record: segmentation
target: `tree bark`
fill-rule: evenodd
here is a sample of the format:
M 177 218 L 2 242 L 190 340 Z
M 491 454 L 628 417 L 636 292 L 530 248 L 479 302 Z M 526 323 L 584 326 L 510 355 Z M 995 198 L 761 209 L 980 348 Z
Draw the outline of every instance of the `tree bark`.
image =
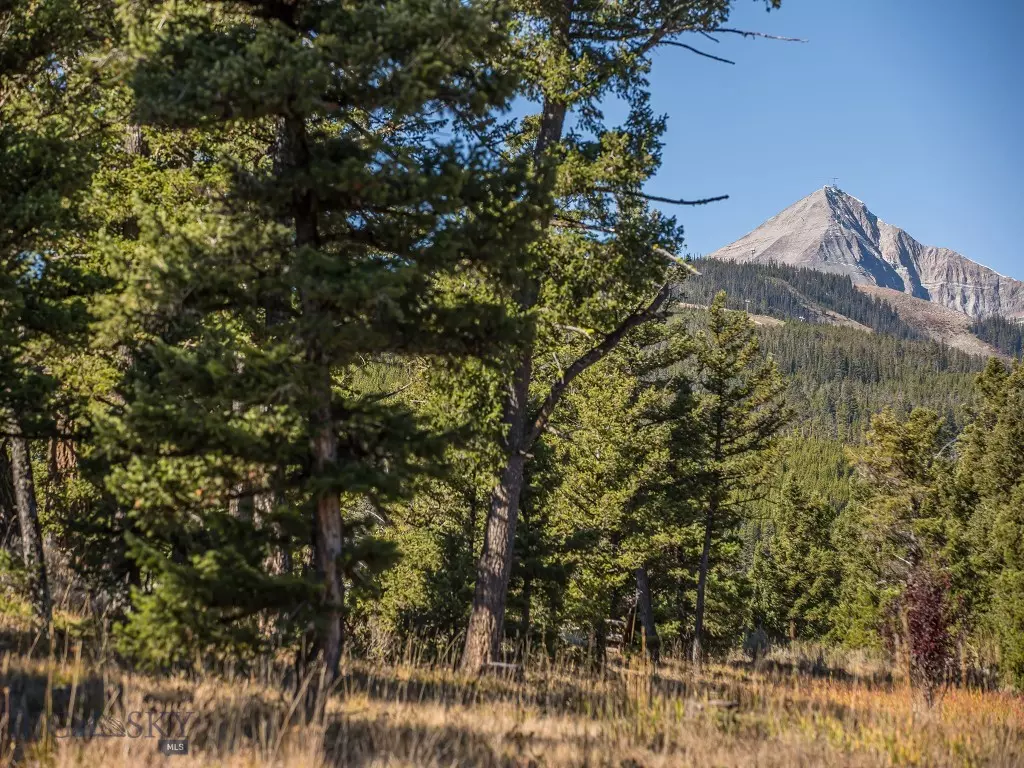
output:
M 317 572 L 324 587 L 323 600 L 324 616 L 318 644 L 327 672 L 327 679 L 332 680 L 337 677 L 344 640 L 343 628 L 344 586 L 341 561 L 343 541 L 339 496 L 335 491 L 321 492 L 316 500 L 316 508 L 314 532 L 314 554 Z M 330 417 L 329 389 L 323 403 L 313 415 L 313 452 L 315 474 L 322 475 L 337 463 L 337 440 Z
M 280 286 L 273 285 L 261 296 L 260 303 L 264 311 L 264 323 L 265 343 L 269 345 L 274 343 L 280 335 L 280 330 L 288 321 L 289 309 L 287 295 L 280 290 Z M 275 120 L 273 143 L 268 150 L 274 175 L 279 176 L 288 170 L 289 163 L 288 148 L 288 127 L 284 118 L 278 116 Z M 275 533 L 280 535 L 281 545 L 269 554 L 264 565 L 268 572 L 274 575 L 283 575 L 291 572 L 293 565 L 291 548 L 280 525 L 275 525 Z M 275 489 L 256 495 L 253 501 L 255 513 L 260 520 L 265 521 L 271 516 L 275 508 L 284 501 L 282 494 Z M 271 478 L 271 488 L 277 488 L 277 483 Z M 283 275 L 283 270 L 274 276 L 279 279 Z M 283 217 L 282 224 L 287 225 L 287 217 Z
M 635 572 L 637 588 L 637 612 L 641 621 L 644 647 L 651 661 L 656 664 L 660 661 L 660 639 L 658 635 L 654 618 L 648 573 L 645 567 L 639 567 Z
M 10 463 L 7 454 L 7 441 L 0 443 L 0 548 L 9 552 L 12 556 L 18 557 L 16 541 L 20 541 L 20 531 L 18 523 L 18 515 L 13 478 Z
M 649 308 L 635 312 L 600 344 L 574 363 L 553 386 L 535 418 L 528 424 L 526 412 L 532 368 L 533 340 L 526 343 L 505 403 L 506 425 L 506 461 L 498 484 L 493 493 L 486 524 L 483 550 L 477 568 L 477 579 L 462 661 L 462 670 L 473 673 L 481 671 L 500 650 L 509 577 L 520 496 L 524 481 L 526 453 L 542 431 L 569 383 L 577 376 L 612 350 L 630 329 L 652 318 L 671 293 L 665 286 Z M 545 96 L 538 134 L 533 150 L 534 163 L 540 167 L 550 150 L 562 140 L 567 112 L 566 102 Z M 572 46 L 571 29 L 575 0 L 567 0 L 552 13 L 551 36 L 568 52 Z M 520 310 L 529 311 L 536 301 L 537 287 L 531 278 L 525 276 L 517 298 Z M 540 231 L 546 231 L 551 226 L 551 216 L 547 215 L 540 223 Z M 661 32 L 645 44 L 648 50 L 665 34 Z
M 51 603 L 40 523 L 28 442 L 17 424 L 11 421 L 8 428 L 11 433 L 11 467 L 22 542 L 22 554 L 25 567 L 29 574 L 32 603 L 37 616 L 45 626 L 49 626 L 52 615 Z
M 707 512 L 702 553 L 700 562 L 695 611 L 695 627 L 692 652 L 692 662 L 698 668 L 703 664 L 703 647 L 702 643 L 704 622 L 705 598 L 712 540 L 712 531 L 717 504 L 712 498 Z
M 507 462 L 497 486 L 493 492 L 487 517 L 482 553 L 477 568 L 477 575 L 472 608 L 461 665 L 464 671 L 478 673 L 500 654 L 504 617 L 521 493 L 523 489 L 527 446 L 525 442 L 528 414 L 529 383 L 532 376 L 532 350 L 527 350 L 520 361 L 505 407 Z

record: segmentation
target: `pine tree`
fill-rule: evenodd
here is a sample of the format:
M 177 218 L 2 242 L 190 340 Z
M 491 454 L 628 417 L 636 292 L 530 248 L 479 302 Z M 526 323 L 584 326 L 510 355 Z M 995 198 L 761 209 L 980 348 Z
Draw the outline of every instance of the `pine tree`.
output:
M 645 568 L 652 558 L 661 528 L 644 503 L 642 489 L 651 482 L 660 450 L 662 426 L 650 418 L 662 391 L 651 386 L 649 377 L 664 366 L 667 351 L 656 345 L 668 343 L 660 323 L 636 330 L 613 351 L 606 362 L 583 373 L 566 394 L 563 408 L 540 443 L 551 451 L 551 462 L 559 469 L 548 474 L 554 484 L 546 500 L 553 538 L 561 539 L 562 557 L 569 575 L 565 603 L 565 620 L 590 636 L 596 663 L 602 663 L 606 644 L 608 620 L 623 620 L 622 606 L 638 568 Z
M 38 2 L 13 2 L 0 11 L 0 146 L 0 200 L 4 200 L 0 216 L 0 426 L 10 447 L 9 461 L 22 541 L 23 560 L 30 575 L 35 611 L 44 624 L 50 621 L 50 601 L 38 508 L 37 484 L 32 467 L 32 440 L 55 436 L 58 382 L 48 364 L 59 346 L 85 331 L 85 297 L 92 283 L 79 251 L 83 229 L 80 213 L 81 196 L 95 167 L 96 153 L 102 132 L 90 108 L 96 92 L 85 63 L 87 53 L 101 44 L 109 8 L 106 4 L 60 0 Z
M 1024 628 L 1024 534 L 1024 438 L 1024 367 L 1017 363 L 1010 372 L 1001 362 L 993 360 L 977 382 L 983 399 L 976 420 L 960 440 L 960 459 L 957 469 L 957 498 L 966 529 L 964 547 L 969 565 L 963 569 L 961 592 L 979 624 L 994 631 L 999 641 L 1004 674 L 1017 685 L 1024 684 L 1024 644 L 1021 639 Z
M 551 182 L 558 209 L 540 218 L 540 236 L 523 268 L 511 276 L 507 291 L 525 325 L 505 386 L 503 460 L 498 481 L 492 493 L 462 663 L 463 669 L 477 673 L 500 654 L 521 494 L 528 483 L 528 458 L 572 380 L 611 352 L 632 328 L 658 317 L 671 297 L 674 255 L 682 239 L 675 221 L 651 210 L 641 187 L 658 169 L 664 121 L 651 112 L 646 78 L 652 51 L 685 33 L 714 32 L 728 18 L 730 0 L 705 0 L 676 6 L 645 2 L 621 5 L 577 0 L 518 4 L 517 52 L 526 74 L 525 96 L 540 107 L 509 134 L 506 143 L 533 158 Z M 627 106 L 628 116 L 620 127 L 605 123 L 600 101 L 613 94 Z M 571 342 L 577 348 L 571 360 L 551 366 L 552 354 Z
M 133 554 L 152 579 L 152 590 L 138 592 L 125 640 L 133 651 L 155 663 L 176 662 L 197 650 L 231 655 L 253 646 L 268 618 L 285 623 L 285 643 L 312 625 L 316 649 L 331 679 L 337 672 L 344 639 L 345 585 L 373 568 L 369 555 L 378 551 L 362 508 L 396 498 L 436 463 L 438 448 L 405 407 L 357 385 L 359 367 L 390 355 L 465 355 L 510 332 L 501 303 L 475 288 L 499 279 L 532 232 L 527 175 L 492 153 L 486 139 L 494 114 L 514 92 L 515 80 L 489 66 L 504 41 L 501 10 L 485 4 L 410 0 L 388 5 L 250 2 L 235 6 L 180 4 L 157 20 L 141 9 L 135 19 L 133 87 L 137 122 L 189 138 L 205 147 L 183 158 L 180 179 L 190 199 L 174 211 L 158 205 L 139 219 L 139 241 L 121 275 L 123 288 L 108 325 L 125 329 L 134 360 L 124 392 L 126 407 L 108 427 L 109 442 L 127 458 L 107 483 L 133 511 Z
M 838 556 L 831 541 L 831 535 L 835 512 L 828 504 L 817 498 L 809 498 L 791 476 L 786 479 L 779 502 L 770 521 L 770 532 L 759 541 L 755 550 L 751 574 L 754 582 L 756 619 L 768 631 L 778 637 L 786 636 L 790 640 L 823 638 L 831 629 L 831 613 L 836 604 L 841 572 Z
M 725 309 L 726 295 L 720 292 L 709 310 L 707 331 L 698 337 L 696 388 L 696 412 L 701 436 L 698 470 L 702 485 L 701 496 L 703 507 L 702 542 L 698 573 L 692 659 L 698 665 L 702 662 L 706 595 L 713 548 L 716 541 L 734 532 L 742 516 L 759 493 L 770 469 L 769 453 L 780 430 L 791 416 L 780 400 L 784 384 L 773 362 L 760 359 L 755 327 L 747 315 Z
M 947 538 L 947 510 L 939 493 L 938 479 L 951 471 L 950 461 L 944 453 L 943 421 L 935 412 L 919 408 L 902 420 L 889 410 L 873 417 L 865 446 L 854 451 L 856 467 L 853 502 L 837 520 L 837 538 L 843 557 L 844 575 L 840 605 L 835 614 L 839 633 L 853 644 L 869 643 L 899 611 L 899 598 L 918 564 L 936 564 Z M 905 640 L 905 627 L 893 626 L 890 635 Z

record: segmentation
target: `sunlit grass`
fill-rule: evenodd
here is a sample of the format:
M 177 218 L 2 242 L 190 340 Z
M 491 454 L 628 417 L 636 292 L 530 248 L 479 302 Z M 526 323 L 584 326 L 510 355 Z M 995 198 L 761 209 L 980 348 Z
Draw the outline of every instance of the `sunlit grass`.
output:
M 293 681 L 278 670 L 226 678 L 209 674 L 159 678 L 135 675 L 108 666 L 101 670 L 76 661 L 7 655 L 0 666 L 8 711 L 24 713 L 18 699 L 38 708 L 47 676 L 53 681 L 53 722 L 66 718 L 68 686 L 77 685 L 79 714 L 99 705 L 114 718 L 136 710 L 195 712 L 189 721 L 190 755 L 174 758 L 173 765 L 280 766 L 750 766 L 845 765 L 1024 766 L 1024 700 L 1008 693 L 948 689 L 932 709 L 901 681 L 843 674 L 814 677 L 793 667 L 789 672 L 772 659 L 758 665 L 727 663 L 706 666 L 698 676 L 686 664 L 670 661 L 655 670 L 635 660 L 614 659 L 601 671 L 566 661 L 531 665 L 520 680 L 498 677 L 469 679 L 446 667 L 404 662 L 385 664 L 347 659 L 343 678 L 310 719 Z M 117 767 L 167 764 L 150 738 L 42 738 L 38 720 L 29 739 L 15 738 L 19 731 L 5 715 L 0 730 L 4 757 L 32 764 Z

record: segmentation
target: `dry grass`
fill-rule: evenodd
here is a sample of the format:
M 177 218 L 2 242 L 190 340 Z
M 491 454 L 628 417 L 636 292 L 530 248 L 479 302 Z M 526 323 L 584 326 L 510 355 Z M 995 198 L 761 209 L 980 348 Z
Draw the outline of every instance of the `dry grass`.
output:
M 52 649 L 44 636 L 30 630 L 31 613 L 11 599 L 0 603 L 0 764 L 117 768 L 143 766 L 444 766 L 613 766 L 620 768 L 683 766 L 1024 766 L 1024 698 L 1009 693 L 950 688 L 933 708 L 926 707 L 880 656 L 809 648 L 777 649 L 754 665 L 738 657 L 705 667 L 699 674 L 685 663 L 670 660 L 655 670 L 636 659 L 613 658 L 600 672 L 567 657 L 554 662 L 537 655 L 519 679 L 491 676 L 471 680 L 454 672 L 451 664 L 427 664 L 409 647 L 396 663 L 346 659 L 343 677 L 310 715 L 292 674 L 268 663 L 243 675 L 226 672 L 161 678 L 131 673 L 109 660 L 98 619 L 60 611 Z M 171 758 L 158 754 L 156 734 L 143 721 L 150 713 L 177 713 L 176 737 L 186 713 L 190 755 Z M 127 722 L 129 713 L 142 713 L 144 732 L 137 738 L 100 736 Z M 87 739 L 84 725 L 98 722 L 98 735 Z M 71 721 L 79 733 L 63 730 Z
M 446 668 L 410 663 L 388 665 L 349 660 L 342 680 L 311 721 L 295 692 L 272 672 L 225 677 L 153 678 L 75 663 L 74 658 L 36 659 L 8 654 L 0 663 L 5 713 L 0 720 L 0 763 L 16 761 L 27 765 L 128 767 L 156 765 L 193 766 L 606 766 L 864 766 L 887 765 L 948 766 L 1024 766 L 1024 700 L 1011 694 L 952 689 L 930 710 L 900 681 L 893 682 L 883 664 L 870 658 L 849 659 L 846 670 L 829 670 L 834 659 L 772 657 L 754 667 L 737 661 L 708 666 L 697 676 L 684 664 L 668 662 L 656 671 L 638 663 L 615 661 L 598 674 L 566 661 L 529 667 L 521 680 L 493 677 L 466 679 Z M 50 684 L 52 723 L 65 724 L 73 691 L 79 722 L 91 711 L 123 720 L 128 712 L 195 712 L 188 721 L 189 757 L 159 756 L 155 738 L 43 738 L 47 680 Z

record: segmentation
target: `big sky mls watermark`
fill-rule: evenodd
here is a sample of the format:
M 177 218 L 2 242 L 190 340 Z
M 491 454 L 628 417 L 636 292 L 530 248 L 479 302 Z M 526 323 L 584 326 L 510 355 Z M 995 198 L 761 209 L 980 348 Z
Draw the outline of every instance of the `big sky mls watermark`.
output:
M 59 739 L 75 738 L 90 739 L 117 738 L 140 739 L 154 739 L 159 752 L 166 755 L 188 755 L 188 726 L 194 714 L 190 711 L 165 711 L 161 712 L 150 710 L 127 712 L 123 718 L 108 716 L 96 717 L 81 721 L 74 721 L 64 726 L 55 726 L 50 729 L 53 737 Z

